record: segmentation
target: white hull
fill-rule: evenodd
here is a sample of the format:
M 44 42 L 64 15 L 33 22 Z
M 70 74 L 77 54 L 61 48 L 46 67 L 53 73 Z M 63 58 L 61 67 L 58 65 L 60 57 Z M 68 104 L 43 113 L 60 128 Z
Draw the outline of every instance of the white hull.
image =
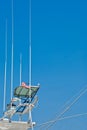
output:
M 0 130 L 29 130 L 27 129 L 31 128 L 31 124 L 30 124 L 26 122 L 18 121 L 12 121 L 10 124 L 9 120 L 1 120 L 0 123 Z M 33 124 L 34 125 L 35 125 L 34 121 Z

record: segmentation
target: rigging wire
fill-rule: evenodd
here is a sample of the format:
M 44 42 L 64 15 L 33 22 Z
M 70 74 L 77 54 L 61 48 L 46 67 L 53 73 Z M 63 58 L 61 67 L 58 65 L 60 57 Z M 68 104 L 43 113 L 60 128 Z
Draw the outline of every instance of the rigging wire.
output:
M 82 114 L 78 114 L 67 116 L 61 118 L 58 120 L 62 120 L 74 118 L 87 115 L 87 113 L 80 113 Z
M 75 99 L 79 94 L 87 88 L 87 85 L 85 85 L 84 88 L 83 88 L 78 92 L 66 101 L 64 105 L 60 108 L 60 113 L 63 109 L 64 110 L 65 107 L 68 107 L 66 106 L 70 104 L 68 103 L 72 103 L 70 102 Z M 58 112 L 57 112 L 55 116 L 59 115 L 58 114 Z
M 60 121 L 61 116 L 67 111 L 68 111 L 71 106 L 78 100 L 79 100 L 80 97 L 84 94 L 85 94 L 85 93 L 87 90 L 87 85 L 82 89 L 69 100 L 67 101 L 63 107 L 65 106 L 67 107 L 65 109 L 64 107 L 64 110 L 58 115 L 57 113 L 58 116 L 53 120 L 47 121 L 49 122 L 42 123 L 42 125 L 37 125 L 39 126 L 42 128 L 49 124 L 52 125 L 52 122 L 54 125 L 54 121 L 56 123 L 59 119 Z M 69 103 L 69 102 L 71 103 L 67 106 L 66 105 Z M 74 97 L 74 101 L 71 100 L 73 99 Z M 70 102 L 70 101 L 71 101 L 73 102 Z M 41 126 L 42 126 L 43 127 L 41 127 Z
M 74 101 L 64 109 L 64 111 L 59 114 L 54 120 L 55 121 L 51 123 L 46 129 L 47 130 L 55 124 L 59 119 L 60 118 L 62 118 L 60 117 L 66 113 L 64 112 L 66 112 L 79 100 L 82 95 L 83 97 L 83 93 L 84 95 L 87 91 L 87 87 L 85 90 L 80 93 L 78 97 L 76 97 Z
M 80 96 L 80 93 L 84 91 L 87 87 L 87 85 L 85 85 L 84 88 L 80 89 L 80 91 L 79 91 L 69 99 L 67 100 L 65 104 L 61 107 L 61 109 L 60 114 L 61 112 L 61 111 L 65 109 L 65 106 L 66 108 L 68 104 L 69 105 L 79 94 Z M 56 113 L 56 115 L 57 117 L 59 113 Z
M 58 119 L 59 121 L 67 119 L 76 118 L 82 116 L 86 116 L 87 114 L 87 113 L 80 113 L 82 114 L 77 114 L 68 116 L 62 117 Z M 54 120 L 52 120 L 38 125 L 35 127 L 39 127 L 44 126 L 44 127 L 49 124 L 54 122 Z

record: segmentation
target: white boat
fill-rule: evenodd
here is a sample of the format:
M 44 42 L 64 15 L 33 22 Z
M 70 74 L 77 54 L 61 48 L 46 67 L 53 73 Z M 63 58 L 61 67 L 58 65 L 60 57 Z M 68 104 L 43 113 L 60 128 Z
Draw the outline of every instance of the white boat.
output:
M 30 56 L 29 67 L 29 85 L 28 85 L 24 82 L 23 81 L 21 85 L 21 60 L 20 63 L 20 86 L 19 86 L 14 89 L 14 94 L 13 91 L 13 40 L 14 42 L 13 37 L 13 0 L 12 1 L 12 55 L 11 72 L 11 100 L 9 104 L 8 103 L 6 108 L 5 109 L 6 97 L 6 76 L 7 60 L 7 23 L 6 26 L 6 52 L 5 69 L 4 90 L 4 98 L 3 109 L 4 113 L 0 120 L 0 130 L 29 130 L 27 129 L 32 128 L 32 130 L 36 123 L 32 121 L 32 116 L 31 112 L 38 100 L 37 96 L 36 95 L 36 94 L 40 87 L 39 84 L 36 86 L 32 86 L 31 81 L 31 76 L 32 78 L 31 73 L 31 0 L 30 1 L 30 35 L 29 52 Z M 28 115 L 28 119 L 25 120 L 27 121 L 23 121 L 22 118 L 26 113 Z M 18 116 L 19 120 L 11 120 L 13 119 L 16 114 Z

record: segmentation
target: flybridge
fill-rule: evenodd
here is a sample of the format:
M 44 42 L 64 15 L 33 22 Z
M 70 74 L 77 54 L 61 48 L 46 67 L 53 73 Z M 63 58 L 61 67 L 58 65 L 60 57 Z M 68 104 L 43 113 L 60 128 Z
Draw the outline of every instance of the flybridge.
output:
M 33 109 L 38 100 L 38 97 L 37 96 L 35 97 L 36 94 L 40 87 L 41 86 L 32 86 L 28 88 L 27 88 L 24 86 L 17 86 L 19 87 L 15 88 L 14 93 L 14 99 L 13 97 L 11 101 L 8 105 L 7 103 L 7 108 L 4 114 L 4 115 L 1 120 L 8 119 L 10 123 L 11 121 L 12 123 L 11 119 L 15 114 L 19 114 L 19 117 L 20 117 L 21 114 L 21 119 L 19 118 L 19 120 L 22 121 L 22 117 L 24 114 L 28 114 L 30 110 L 31 111 Z
M 25 114 L 29 114 L 30 110 L 31 112 L 38 100 L 38 97 L 36 95 L 40 87 L 39 85 L 35 86 L 31 86 L 31 88 L 29 85 L 29 87 L 25 85 L 22 84 L 22 85 L 15 88 L 14 91 L 14 96 L 9 104 L 7 104 L 6 111 L 5 111 L 3 116 L 0 120 L 0 130 L 4 129 L 13 130 L 22 128 L 20 129 L 23 130 L 28 130 L 28 129 L 33 127 L 35 124 L 35 122 L 31 122 L 31 121 L 29 122 L 28 120 L 24 122 L 23 120 L 22 122 L 22 118 Z M 12 118 L 13 117 L 15 116 L 13 115 L 17 115 L 19 116 L 19 120 L 17 121 L 13 121 Z
M 29 86 L 29 88 L 25 86 L 21 85 L 23 86 L 17 86 L 19 87 L 15 88 L 14 92 L 14 96 L 16 96 L 22 98 L 24 97 L 31 98 L 31 101 L 33 99 L 37 92 L 39 88 L 39 86 Z

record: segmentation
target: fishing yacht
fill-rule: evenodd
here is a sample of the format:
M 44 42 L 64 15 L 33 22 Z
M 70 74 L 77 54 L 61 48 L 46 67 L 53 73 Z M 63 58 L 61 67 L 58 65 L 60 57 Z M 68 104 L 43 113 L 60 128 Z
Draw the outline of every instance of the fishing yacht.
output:
M 14 89 L 14 92 L 13 89 L 13 53 L 14 55 L 13 51 L 14 47 L 13 42 L 14 44 L 13 29 L 13 0 L 12 1 L 12 50 L 11 67 L 11 89 L 10 87 L 11 91 L 11 98 L 10 103 L 5 106 L 6 102 L 6 80 L 7 64 L 7 21 L 6 24 L 6 51 L 5 68 L 4 85 L 4 98 L 3 109 L 4 113 L 2 117 L 0 119 L 0 130 L 27 130 L 31 129 L 33 130 L 33 126 L 34 127 L 36 123 L 32 121 L 32 114 L 31 112 L 34 107 L 36 104 L 38 100 L 38 99 L 37 95 L 36 95 L 40 87 L 39 83 L 37 86 L 33 86 L 31 80 L 32 82 L 31 76 L 32 78 L 31 69 L 32 69 L 31 62 L 31 0 L 29 0 L 30 4 L 30 20 L 29 18 L 30 22 L 30 26 L 29 35 L 30 33 L 29 39 L 30 37 L 29 42 L 30 40 L 29 47 L 29 60 L 30 58 L 29 63 L 29 84 L 24 83 L 26 82 L 21 82 L 21 61 L 20 64 L 20 85 Z M 27 121 L 23 121 L 22 117 L 26 114 L 27 116 L 28 114 L 28 119 L 25 120 Z M 18 116 L 18 120 L 14 119 L 15 114 L 16 115 Z

